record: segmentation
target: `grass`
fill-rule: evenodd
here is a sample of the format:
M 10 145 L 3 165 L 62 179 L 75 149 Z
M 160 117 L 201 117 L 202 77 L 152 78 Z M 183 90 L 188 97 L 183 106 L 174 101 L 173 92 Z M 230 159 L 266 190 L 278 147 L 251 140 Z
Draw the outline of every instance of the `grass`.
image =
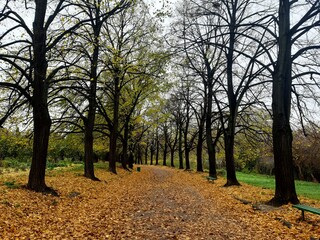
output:
M 20 187 L 20 186 L 16 184 L 14 180 L 12 181 L 6 181 L 2 184 L 11 189 L 15 189 Z
M 269 176 L 265 175 L 250 173 L 237 172 L 237 179 L 241 182 L 243 182 L 252 185 L 264 188 L 273 189 L 275 188 L 275 181 L 273 176 Z M 296 180 L 295 182 L 296 190 L 298 195 L 301 196 L 313 199 L 320 200 L 320 185 L 319 183 L 315 183 L 303 181 L 300 181 Z

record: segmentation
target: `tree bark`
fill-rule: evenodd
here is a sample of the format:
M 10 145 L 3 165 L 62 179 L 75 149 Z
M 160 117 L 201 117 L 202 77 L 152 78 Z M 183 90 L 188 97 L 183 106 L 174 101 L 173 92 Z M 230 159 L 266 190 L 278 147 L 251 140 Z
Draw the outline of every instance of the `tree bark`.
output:
M 166 126 L 163 128 L 164 136 L 164 142 L 163 157 L 163 165 L 166 166 L 167 166 L 167 159 L 168 147 L 169 149 L 168 144 L 169 141 L 168 130 Z
M 199 131 L 198 135 L 196 151 L 197 163 L 197 171 L 199 172 L 203 172 L 202 152 L 203 150 L 203 137 L 204 129 L 205 119 L 205 115 L 202 115 L 200 120 L 199 127 Z
M 237 9 L 237 1 L 232 6 L 230 19 L 229 30 L 229 43 L 228 50 L 226 55 L 227 59 L 227 70 L 226 68 L 227 76 L 227 94 L 228 98 L 229 110 L 228 124 L 227 129 L 224 129 L 225 155 L 227 175 L 227 182 L 224 186 L 240 185 L 236 177 L 234 158 L 234 143 L 235 127 L 238 109 L 236 96 L 234 92 L 233 75 L 234 50 L 235 46 L 236 34 L 236 27 L 237 15 L 236 17 Z
M 174 149 L 171 149 L 170 152 L 170 158 L 171 164 L 170 165 L 171 167 L 175 167 L 174 162 L 174 151 L 175 153 Z
M 179 164 L 179 169 L 183 169 L 184 167 L 183 162 L 183 158 L 182 141 L 182 135 L 183 131 L 182 127 L 182 123 L 181 120 L 178 124 L 179 133 L 178 138 L 178 148 Z
M 117 70 L 114 77 L 114 89 L 113 98 L 114 96 L 113 103 L 113 114 L 112 127 L 110 135 L 109 157 L 109 171 L 113 173 L 117 174 L 116 168 L 117 150 L 118 129 L 119 121 L 119 107 L 120 91 L 119 87 L 120 81 Z
M 123 155 L 121 163 L 122 164 L 122 168 L 128 170 L 128 150 L 129 134 L 129 122 L 126 118 L 126 120 L 124 128 L 124 135 L 123 144 L 122 153 Z
M 84 148 L 85 152 L 84 157 L 85 157 L 84 162 L 85 160 L 84 172 L 84 176 L 90 179 L 95 180 L 99 180 L 99 179 L 95 177 L 94 170 L 93 157 L 94 159 L 93 146 L 93 129 L 94 119 L 92 124 L 92 120 L 88 120 L 88 121 L 85 125 L 85 141 Z
M 186 108 L 186 117 L 184 131 L 183 133 L 184 135 L 185 158 L 186 168 L 184 169 L 189 170 L 191 169 L 190 164 L 190 153 L 194 138 L 193 140 L 192 138 L 192 142 L 188 143 L 189 124 L 190 120 L 190 114 L 189 97 L 189 90 L 188 88 L 188 92 L 187 96 L 188 100 Z
M 160 148 L 159 137 L 157 133 L 156 147 L 156 165 L 159 165 L 159 154 Z
M 164 145 L 163 156 L 163 166 L 167 166 L 167 157 L 168 147 L 166 141 Z
M 84 148 L 85 161 L 84 172 L 84 176 L 93 180 L 100 180 L 95 177 L 94 170 L 94 164 L 93 139 L 93 134 L 95 121 L 96 107 L 96 96 L 97 82 L 98 78 L 97 75 L 97 67 L 99 55 L 99 38 L 101 26 L 101 22 L 98 22 L 100 17 L 97 10 L 97 23 L 93 26 L 94 34 L 94 46 L 92 58 L 91 62 L 90 77 L 89 101 L 89 105 L 88 114 L 84 124 L 85 129 L 85 133 L 84 140 L 85 141 Z
M 50 131 L 51 124 L 51 120 L 48 108 L 47 97 L 48 99 L 48 82 L 46 77 L 47 71 L 46 46 L 46 30 L 44 27 L 44 22 L 47 6 L 47 0 L 37 0 L 36 2 L 35 16 L 33 24 L 34 37 L 33 40 L 33 63 L 34 71 L 32 104 L 33 110 L 34 128 L 33 153 L 31 167 L 27 186 L 29 189 L 42 192 L 50 190 L 45 183 L 45 176 L 46 164 Z
M 215 147 L 212 138 L 212 131 L 211 127 L 212 121 L 212 108 L 213 96 L 213 92 L 211 84 L 208 84 L 208 91 L 207 96 L 205 100 L 207 105 L 206 118 L 206 141 L 208 150 L 209 164 L 209 176 L 214 177 L 212 178 L 217 178 L 216 166 Z
M 273 115 L 273 124 L 272 128 L 273 138 L 273 145 L 275 169 L 275 178 L 276 184 L 275 197 L 269 202 L 274 205 L 280 205 L 290 203 L 299 203 L 295 189 L 293 168 L 294 169 L 292 154 L 292 132 L 290 124 L 291 97 L 292 75 L 291 46 L 290 23 L 290 0 L 279 0 L 279 49 L 277 65 L 273 77 L 272 107 Z
M 225 144 L 225 152 L 226 164 L 227 178 L 227 182 L 224 186 L 240 185 L 236 177 L 235 167 L 234 156 L 234 135 L 235 135 L 234 131 L 234 127 L 230 126 L 230 128 L 228 127 L 225 131 L 226 133 L 224 134 Z M 230 119 L 229 122 L 232 122 Z
M 147 166 L 148 162 L 148 147 L 149 149 L 148 144 L 145 149 L 145 163 Z
M 153 165 L 153 159 L 154 153 L 154 149 L 153 142 L 150 147 L 150 165 Z

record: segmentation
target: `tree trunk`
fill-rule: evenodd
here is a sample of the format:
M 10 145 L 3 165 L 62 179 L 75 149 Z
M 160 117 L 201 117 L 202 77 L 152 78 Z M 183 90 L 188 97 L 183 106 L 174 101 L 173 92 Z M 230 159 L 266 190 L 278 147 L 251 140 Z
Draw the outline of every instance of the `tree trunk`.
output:
M 148 162 L 148 147 L 149 149 L 148 144 L 145 149 L 145 163 L 147 166 Z
M 92 58 L 91 63 L 90 76 L 90 80 L 89 99 L 88 114 L 84 124 L 85 130 L 84 143 L 85 141 L 84 148 L 85 161 L 84 172 L 84 176 L 93 180 L 100 180 L 95 177 L 94 170 L 94 165 L 93 138 L 93 134 L 95 121 L 96 103 L 96 98 L 97 78 L 97 67 L 99 55 L 99 43 L 100 27 L 95 25 L 94 28 L 94 41 L 95 41 Z M 99 15 L 96 17 L 99 18 Z
M 203 127 L 204 129 L 202 118 L 200 121 L 198 138 L 196 150 L 197 164 L 197 171 L 199 172 L 203 172 L 202 154 L 203 144 Z
M 191 169 L 190 162 L 190 149 L 187 147 L 185 147 L 185 156 L 186 168 L 184 169 L 189 170 Z
M 137 162 L 138 164 L 142 164 L 142 150 L 140 145 L 139 144 L 137 151 Z
M 128 150 L 129 134 L 129 122 L 127 119 L 124 127 L 124 134 L 123 149 L 122 151 L 123 155 L 121 163 L 123 168 L 124 169 L 128 170 L 128 166 L 127 168 L 128 162 Z
M 186 116 L 185 125 L 183 133 L 184 137 L 185 156 L 186 170 L 190 170 L 191 169 L 190 164 L 190 151 L 193 143 L 193 139 L 192 139 L 189 144 L 188 139 L 189 127 L 190 117 L 190 108 L 189 103 L 187 103 L 186 112 Z M 189 94 L 186 96 L 189 98 Z M 189 93 L 189 88 L 188 91 Z M 187 100 L 189 101 L 189 99 Z
M 46 47 L 46 30 L 44 27 L 44 21 L 46 13 L 47 4 L 47 0 L 36 1 L 35 17 L 33 25 L 34 34 L 33 43 L 33 57 L 34 75 L 32 104 L 33 110 L 34 129 L 33 150 L 32 162 L 27 186 L 29 189 L 42 192 L 50 190 L 45 183 L 45 175 L 49 138 L 50 134 L 51 120 L 48 109 L 48 105 L 47 101 L 49 84 L 46 78 L 47 70 Z
M 225 131 L 224 137 L 225 141 L 225 154 L 226 164 L 227 178 L 227 182 L 224 186 L 240 185 L 236 177 L 235 165 L 234 158 L 234 138 L 235 134 L 234 131 L 234 127 L 230 126 L 230 129 L 229 126 L 228 127 Z M 231 120 L 229 120 L 230 124 L 227 125 L 232 125 Z
M 150 165 L 153 165 L 153 161 L 154 151 L 153 146 L 154 148 L 153 143 L 150 148 Z
M 292 154 L 292 131 L 290 125 L 291 95 L 292 77 L 291 73 L 292 69 L 291 54 L 290 16 L 290 4 L 289 0 L 279 0 L 279 52 L 277 64 L 273 77 L 272 107 L 273 115 L 273 127 L 272 131 L 273 135 L 273 149 L 274 153 L 275 175 L 276 186 L 274 198 L 269 202 L 274 205 L 280 205 L 290 203 L 298 203 L 299 201 L 296 194 L 293 169 L 294 169 Z
M 34 91 L 33 99 L 34 99 L 33 109 L 34 125 L 33 153 L 32 160 L 27 187 L 32 190 L 39 191 L 39 192 L 50 191 L 50 189 L 46 186 L 45 181 L 45 175 L 48 147 L 50 131 L 51 121 L 48 109 L 47 103 L 42 99 L 38 97 L 38 92 Z
M 166 166 L 167 164 L 167 157 L 168 147 L 166 142 L 164 143 L 163 158 L 163 166 Z
M 179 128 L 178 143 L 178 148 L 179 164 L 179 169 L 183 169 L 184 168 L 183 163 L 183 157 L 182 142 L 182 125 L 183 124 L 179 123 Z
M 207 106 L 206 117 L 206 139 L 208 151 L 209 163 L 209 176 L 214 177 L 212 178 L 217 178 L 216 165 L 215 151 L 215 147 L 212 138 L 212 131 L 211 127 L 212 117 L 212 109 L 213 93 L 211 84 L 209 84 L 208 88 L 208 92 L 206 102 Z
M 227 55 L 227 93 L 228 97 L 229 111 L 228 124 L 227 129 L 224 129 L 225 155 L 227 175 L 227 182 L 224 186 L 240 185 L 236 177 L 234 158 L 234 143 L 235 127 L 238 109 L 236 96 L 234 92 L 233 75 L 234 52 L 234 48 L 236 36 L 236 10 L 237 12 L 236 6 L 236 2 L 232 7 L 232 13 L 231 22 L 229 26 L 230 35 L 229 39 L 229 43 Z
M 113 116 L 112 127 L 110 135 L 110 139 L 109 160 L 109 171 L 113 173 L 117 174 L 116 168 L 117 152 L 118 129 L 119 119 L 119 104 L 120 92 L 119 85 L 120 81 L 117 70 L 114 79 L 114 93 L 113 110 Z
M 175 167 L 174 162 L 174 149 L 171 149 L 170 151 L 170 155 L 171 165 L 170 163 L 171 167 Z
M 160 146 L 158 134 L 157 133 L 156 149 L 156 165 L 159 165 L 159 152 L 160 148 L 159 150 Z
M 99 180 L 99 179 L 95 177 L 94 170 L 93 157 L 94 159 L 93 146 L 93 125 L 89 120 L 87 124 L 85 124 L 85 137 L 84 142 L 85 140 L 84 149 L 84 153 L 85 160 L 84 158 L 85 163 L 84 170 L 84 176 L 90 179 L 95 180 Z

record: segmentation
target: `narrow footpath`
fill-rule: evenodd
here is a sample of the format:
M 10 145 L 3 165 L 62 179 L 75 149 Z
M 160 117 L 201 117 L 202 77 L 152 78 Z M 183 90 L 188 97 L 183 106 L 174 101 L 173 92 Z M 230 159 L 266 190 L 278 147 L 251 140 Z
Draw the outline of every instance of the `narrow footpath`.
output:
M 128 191 L 124 191 L 121 200 L 124 207 L 126 221 L 122 222 L 119 218 L 120 225 L 124 225 L 126 229 L 119 228 L 114 237 L 121 239 L 221 239 L 286 239 L 286 237 L 279 235 L 279 228 L 285 228 L 278 220 L 267 224 L 254 220 L 260 216 L 253 214 L 254 211 L 251 206 L 245 206 L 240 202 L 230 195 L 223 191 L 222 182 L 216 183 L 209 183 L 204 176 L 195 173 L 175 170 L 161 167 L 143 166 L 141 173 L 136 173 L 130 176 Z M 287 239 L 293 239 L 289 235 Z M 273 225 L 271 230 L 269 225 Z

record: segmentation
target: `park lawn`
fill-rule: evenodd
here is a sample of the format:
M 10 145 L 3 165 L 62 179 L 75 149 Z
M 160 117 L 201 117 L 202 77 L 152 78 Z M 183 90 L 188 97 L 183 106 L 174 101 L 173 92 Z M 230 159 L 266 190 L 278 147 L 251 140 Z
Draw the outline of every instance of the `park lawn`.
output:
M 274 189 L 275 187 L 275 181 L 273 176 L 272 176 L 250 173 L 237 172 L 237 179 L 241 182 L 243 182 L 251 185 L 269 189 Z M 320 184 L 311 182 L 301 181 L 296 180 L 295 182 L 296 190 L 298 195 L 301 196 L 313 199 L 320 200 Z

